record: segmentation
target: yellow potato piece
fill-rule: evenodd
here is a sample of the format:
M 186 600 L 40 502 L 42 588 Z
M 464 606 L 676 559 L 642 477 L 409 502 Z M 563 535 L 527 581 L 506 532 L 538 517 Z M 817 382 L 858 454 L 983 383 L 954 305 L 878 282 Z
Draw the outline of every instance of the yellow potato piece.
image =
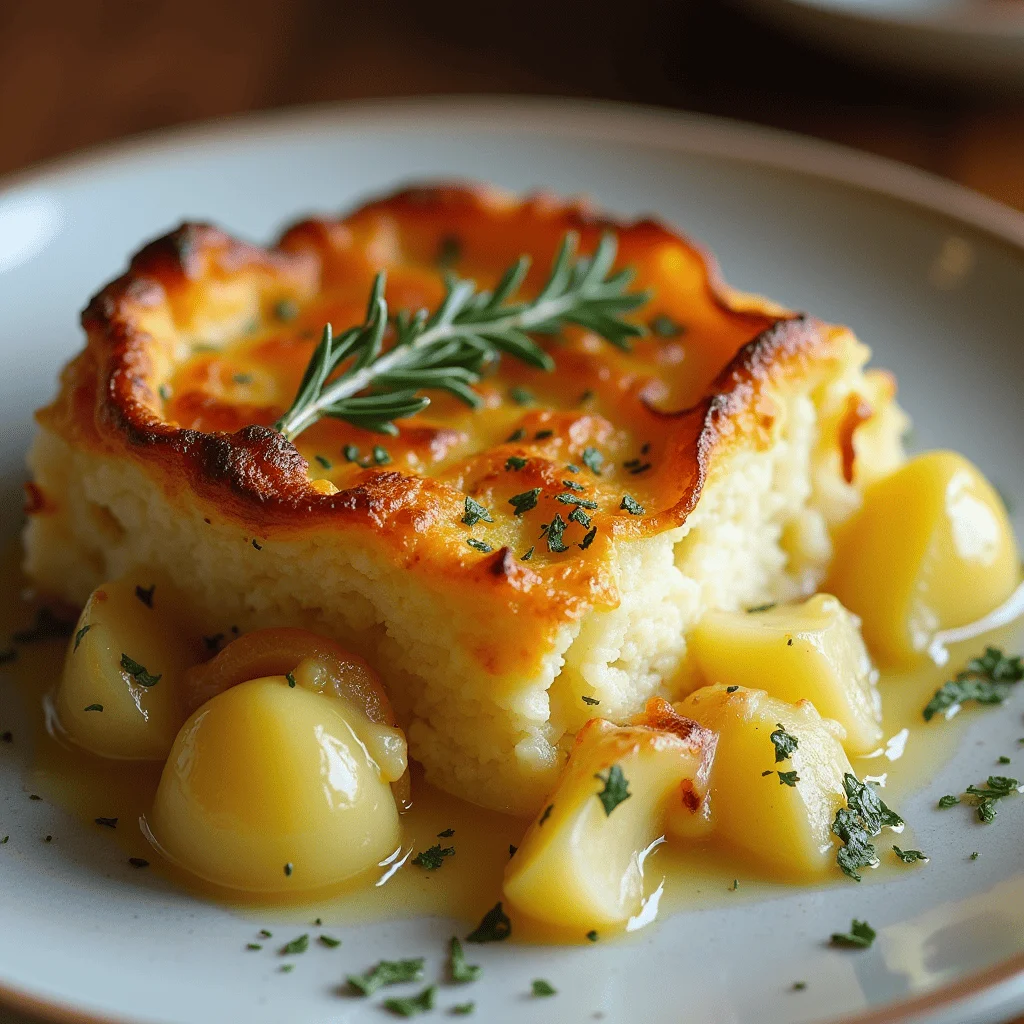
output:
M 60 727 L 73 743 L 103 757 L 140 760 L 164 760 L 185 717 L 179 706 L 178 681 L 198 654 L 176 620 L 169 599 L 160 587 L 143 591 L 152 607 L 137 595 L 138 579 L 129 577 L 99 586 L 86 603 L 67 651 L 63 673 L 53 701 Z
M 701 818 L 708 769 L 715 746 L 711 734 L 673 714 L 670 706 L 661 700 L 650 703 L 663 705 L 674 731 L 643 726 L 616 727 L 604 720 L 593 719 L 579 732 L 575 748 L 555 790 L 505 869 L 504 897 L 516 909 L 545 923 L 584 930 L 623 923 L 640 910 L 643 896 L 643 860 L 646 850 L 664 833 L 664 822 L 670 811 L 693 818 Z M 627 788 L 629 795 L 607 811 L 600 794 L 607 789 L 609 801 L 618 784 Z
M 722 685 L 701 688 L 675 706 L 680 714 L 691 718 L 719 735 L 711 772 L 708 799 L 714 836 L 749 854 L 753 863 L 771 876 L 810 882 L 835 868 L 836 843 L 830 829 L 837 810 L 847 805 L 842 777 L 853 770 L 841 744 L 842 730 L 838 724 L 822 717 L 808 700 L 792 704 L 758 690 L 739 688 L 731 693 Z M 776 762 L 776 746 L 770 738 L 780 724 L 799 744 L 788 759 Z M 778 773 L 795 772 L 799 780 L 792 786 L 783 783 Z
M 207 881 L 226 887 L 254 892 L 296 892 L 330 886 L 374 867 L 400 845 L 399 813 L 389 783 L 396 770 L 404 771 L 404 738 L 397 728 L 387 747 L 393 753 L 401 745 L 403 763 L 382 770 L 359 736 L 363 724 L 350 704 L 301 685 L 291 686 L 284 675 L 241 682 L 206 702 L 182 727 L 162 775 L 149 823 L 155 841 L 168 857 Z
M 860 633 L 859 621 L 832 595 L 819 594 L 801 603 L 752 612 L 708 612 L 690 636 L 689 646 L 707 683 L 754 686 L 790 703 L 808 698 L 822 715 L 840 722 L 846 732 L 845 748 L 852 754 L 864 754 L 876 749 L 882 737 L 882 706 L 877 686 L 878 672 L 874 669 Z
M 837 534 L 834 561 L 825 587 L 862 619 L 863 636 L 874 657 L 884 666 L 905 667 L 918 660 L 938 631 L 977 621 L 1005 601 L 1020 580 L 1019 557 L 1013 532 L 1002 500 L 976 467 L 960 454 L 938 450 L 917 457 L 866 490 L 863 506 Z

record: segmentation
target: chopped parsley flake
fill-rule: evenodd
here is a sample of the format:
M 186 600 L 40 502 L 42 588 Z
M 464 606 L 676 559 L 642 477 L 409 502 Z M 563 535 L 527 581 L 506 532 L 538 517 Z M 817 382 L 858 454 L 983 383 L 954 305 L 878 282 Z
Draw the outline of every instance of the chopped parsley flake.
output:
M 320 944 L 328 948 L 336 948 L 342 944 L 339 939 L 326 935 L 321 934 L 318 938 Z
M 1015 779 L 1002 776 L 988 776 L 986 787 L 968 786 L 965 793 L 976 800 L 978 818 L 982 823 L 991 824 L 997 815 L 996 801 L 1009 796 L 1017 794 L 1020 783 Z
M 416 996 L 401 998 L 390 998 L 384 1001 L 383 1006 L 391 1012 L 399 1016 L 408 1017 L 433 1010 L 437 987 L 431 984 Z
M 519 456 L 509 456 L 506 461 L 505 466 L 505 471 L 518 471 L 524 468 L 528 462 L 527 458 Z
M 586 550 L 591 545 L 597 534 L 597 527 L 595 526 L 586 534 L 582 542 L 578 545 L 581 550 Z
M 595 706 L 600 704 L 600 700 L 598 699 L 583 695 L 581 699 L 586 704 L 591 706 Z
M 556 495 L 556 500 L 563 504 L 576 506 L 590 510 L 595 510 L 599 508 L 598 503 L 587 499 L 582 498 L 575 494 L 571 493 L 564 493 Z
M 557 994 L 557 990 L 547 981 L 543 979 L 535 979 L 532 983 L 532 994 L 536 997 L 549 997 Z
M 604 789 L 596 795 L 604 807 L 606 816 L 610 816 L 613 810 L 632 795 L 628 789 L 628 782 L 619 765 L 615 764 L 608 769 L 607 774 L 595 774 L 595 778 L 604 783 Z
M 493 551 L 493 549 L 491 545 L 475 538 L 467 538 L 467 544 L 473 548 L 483 553 L 489 553 Z
M 168 401 L 172 396 L 172 390 L 168 384 L 164 383 L 157 388 L 159 397 L 164 401 Z
M 253 548 L 258 551 L 262 551 L 263 547 L 254 537 L 251 542 Z
M 445 858 L 454 856 L 456 850 L 452 847 L 442 848 L 440 844 L 435 844 L 417 855 L 412 862 L 423 869 L 433 871 L 441 867 Z
M 511 933 L 511 921 L 504 912 L 502 902 L 499 902 L 485 914 L 477 928 L 466 937 L 466 941 L 478 943 L 483 943 L 507 940 Z
M 465 501 L 465 512 L 461 522 L 469 526 L 474 526 L 477 522 L 482 521 L 489 523 L 493 523 L 493 519 L 488 509 L 477 502 L 472 497 L 466 496 Z
M 478 965 L 472 965 L 467 963 L 461 943 L 457 937 L 452 937 L 450 941 L 450 969 L 452 980 L 457 983 L 468 983 L 476 981 L 481 976 L 483 968 Z
M 377 465 L 385 465 L 391 463 L 391 457 L 388 451 L 383 446 L 373 446 L 372 453 L 373 462 Z
M 644 473 L 652 468 L 652 463 L 648 462 L 638 463 L 634 466 L 630 467 L 628 471 L 632 475 L 636 475 Z
M 574 480 L 564 479 L 560 482 L 566 487 L 572 491 L 578 492 L 582 492 L 586 490 L 586 486 Z
M 568 550 L 563 540 L 563 537 L 567 524 L 558 513 L 556 514 L 549 526 L 546 535 L 549 551 L 555 553 L 560 553 Z
M 269 930 L 265 929 L 261 929 L 259 933 L 260 937 L 267 939 L 272 938 L 272 934 Z
M 549 804 L 545 809 L 538 820 L 538 826 L 542 826 L 546 822 L 553 810 L 553 804 Z
M 639 504 L 632 496 L 627 493 L 623 497 L 620 505 L 620 509 L 624 509 L 633 515 L 643 515 L 645 511 L 644 507 Z
M 4 845 L 8 843 L 10 838 L 10 836 L 9 835 L 5 835 L 1 840 L 0 838 L 0 845 Z
M 800 781 L 797 770 L 785 772 L 779 771 L 778 775 L 780 783 L 795 788 L 797 783 Z
M 587 940 L 593 943 L 599 941 L 599 933 L 595 930 L 590 930 L 586 935 Z
M 507 443 L 515 442 L 523 440 L 526 433 L 524 428 L 520 427 L 513 431 L 511 435 L 507 438 Z
M 283 322 L 288 322 L 297 318 L 299 314 L 299 309 L 298 305 L 294 300 L 285 298 L 280 300 L 274 305 L 273 310 L 274 316 L 279 320 Z
M 535 399 L 533 393 L 524 387 L 516 386 L 509 389 L 509 398 L 516 404 L 522 406 L 531 404 Z
M 359 459 L 359 448 L 353 444 L 347 444 L 342 448 L 342 453 L 347 462 L 357 462 Z
M 591 518 L 578 506 L 573 508 L 568 517 L 569 521 L 578 523 L 585 528 L 591 527 Z
M 793 991 L 804 991 L 807 987 L 807 983 L 802 981 L 795 981 L 792 986 Z
M 528 561 L 532 558 L 535 551 L 535 546 L 531 546 L 521 557 L 521 561 Z
M 317 462 L 325 469 L 328 470 L 332 468 L 332 463 L 324 456 L 317 453 L 314 457 Z
M 291 877 L 294 871 L 294 867 L 292 862 L 287 862 L 284 866 L 283 870 L 286 877 Z
M 263 949 L 262 944 L 251 942 L 246 945 L 246 949 L 252 951 L 258 951 Z
M 533 509 L 537 506 L 537 499 L 543 488 L 537 487 L 513 496 L 509 499 L 509 503 L 514 507 L 514 514 L 521 517 L 524 513 Z
M 892 848 L 894 853 L 903 863 L 908 864 L 919 862 L 926 863 L 929 859 L 924 853 L 918 850 L 904 850 L 894 844 Z
M 118 817 L 98 817 L 94 819 L 95 824 L 113 829 L 117 827 L 118 821 Z
M 288 672 L 286 675 L 286 679 L 290 688 L 295 688 L 297 684 L 296 680 L 292 672 Z
M 518 847 L 509 843 L 509 856 L 510 858 L 514 856 L 518 848 Z
M 875 849 L 869 839 L 880 834 L 883 827 L 898 828 L 904 824 L 902 819 L 885 805 L 871 786 L 863 784 L 852 773 L 845 773 L 844 786 L 847 798 L 847 807 L 837 811 L 831 830 L 844 844 L 837 853 L 837 862 L 842 871 L 857 882 L 862 880 L 857 868 L 877 865 Z
M 726 693 L 731 693 L 735 692 L 739 689 L 739 685 L 734 685 L 726 687 Z
M 776 607 L 776 602 L 770 602 L 745 609 L 748 614 L 755 614 L 768 611 Z
M 150 687 L 158 683 L 162 676 L 160 674 L 154 675 L 150 674 L 142 665 L 135 661 L 126 654 L 122 653 L 120 661 L 120 666 L 122 670 L 132 677 L 134 681 L 143 686 Z
M 938 802 L 938 808 L 943 809 L 948 809 L 960 803 L 960 798 L 955 795 L 949 794 L 941 797 Z
M 283 946 L 279 951 L 280 955 L 295 955 L 304 953 L 308 950 L 309 944 L 309 934 L 303 934 L 292 940 Z
M 455 834 L 455 830 L 452 828 L 448 828 L 437 834 L 437 838 L 449 838 Z
M 787 732 L 781 723 L 777 723 L 777 729 L 770 734 L 770 739 L 775 747 L 775 762 L 779 763 L 790 759 L 799 745 L 798 738 Z
M 923 709 L 924 721 L 929 721 L 937 714 L 970 701 L 982 704 L 998 704 L 1004 702 L 1013 686 L 1024 677 L 1024 663 L 1021 656 L 1007 657 L 997 648 L 987 647 L 983 655 L 968 662 L 966 668 L 957 674 L 955 679 L 944 684 Z
M 534 440 L 546 440 L 554 435 L 554 431 L 550 429 L 544 429 L 536 432 L 534 436 Z
M 88 711 L 102 712 L 104 709 L 102 704 L 97 703 L 93 703 L 85 707 L 83 711 L 90 712 Z
M 1003 764 L 1011 764 L 1011 758 L 1007 756 L 1003 755 L 998 758 L 998 763 Z
M 975 851 L 971 853 L 970 858 L 972 861 L 976 860 L 980 857 L 980 853 L 977 851 Z
M 149 867 L 149 862 L 143 858 L 135 857 L 128 858 L 128 863 L 133 867 L 139 869 Z
M 247 385 L 252 383 L 254 378 L 251 374 L 242 372 L 233 374 L 232 378 L 233 382 L 239 385 Z
M 600 451 L 594 447 L 587 447 L 582 451 L 581 459 L 585 466 L 589 469 L 596 475 L 600 475 L 604 461 L 604 457 Z
M 363 996 L 370 996 L 383 986 L 422 980 L 423 975 L 424 957 L 393 961 L 382 960 L 372 969 L 359 976 L 351 975 L 347 977 L 348 984 Z
M 291 973 L 294 969 L 294 964 L 289 963 L 280 966 L 279 971 L 282 973 Z
M 73 653 L 77 651 L 82 640 L 92 627 L 90 623 L 83 626 L 76 632 L 73 647 Z
M 762 771 L 761 776 L 763 778 L 768 777 L 773 774 L 773 770 L 770 769 Z
M 473 1013 L 475 1009 L 475 1003 L 471 1001 L 470 1002 L 452 1005 L 451 1012 L 456 1015 L 469 1015 Z
M 648 326 L 652 333 L 657 337 L 665 339 L 678 337 L 685 333 L 686 328 L 677 322 L 667 314 L 658 314 L 650 320 Z
M 830 940 L 832 945 L 848 948 L 861 949 L 869 948 L 876 937 L 876 932 L 867 922 L 853 919 L 848 933 L 833 933 Z
M 574 464 L 570 463 L 565 466 L 566 471 L 570 473 L 577 474 L 580 472 L 580 467 Z

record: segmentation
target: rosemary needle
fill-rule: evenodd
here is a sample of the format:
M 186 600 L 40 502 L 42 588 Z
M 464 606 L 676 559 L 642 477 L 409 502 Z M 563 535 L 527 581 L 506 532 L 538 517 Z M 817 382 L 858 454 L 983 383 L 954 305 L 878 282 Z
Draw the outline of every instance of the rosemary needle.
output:
M 603 234 L 592 257 L 575 257 L 577 235 L 569 231 L 562 240 L 546 282 L 535 298 L 517 302 L 509 301 L 523 282 L 531 260 L 524 254 L 507 270 L 492 292 L 478 291 L 474 282 L 446 275 L 446 295 L 436 311 L 400 312 L 393 317 L 394 345 L 383 352 L 383 341 L 389 318 L 383 270 L 374 279 L 364 323 L 335 336 L 328 323 L 307 367 L 293 403 L 275 427 L 290 440 L 326 415 L 372 431 L 396 435 L 394 420 L 415 415 L 430 403 L 423 390 L 444 390 L 476 409 L 482 401 L 472 389 L 485 367 L 496 363 L 504 352 L 547 372 L 553 369 L 553 359 L 526 333 L 553 334 L 570 322 L 593 331 L 620 348 L 627 349 L 632 338 L 644 335 L 645 327 L 622 320 L 622 315 L 647 302 L 648 293 L 626 291 L 634 273 L 628 268 L 609 275 L 618 249 L 614 234 Z

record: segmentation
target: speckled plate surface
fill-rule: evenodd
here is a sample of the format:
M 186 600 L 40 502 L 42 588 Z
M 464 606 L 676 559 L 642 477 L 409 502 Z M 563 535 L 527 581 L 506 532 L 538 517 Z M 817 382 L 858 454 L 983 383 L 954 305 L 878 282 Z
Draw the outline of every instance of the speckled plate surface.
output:
M 1024 359 L 1024 219 L 973 194 L 893 164 L 761 129 L 641 109 L 550 101 L 436 100 L 320 109 L 181 131 L 132 142 L 9 180 L 0 201 L 0 525 L 6 538 L 18 530 L 23 453 L 31 432 L 31 410 L 50 396 L 59 366 L 79 345 L 77 313 L 93 290 L 120 271 L 129 252 L 185 217 L 210 219 L 260 241 L 301 212 L 338 210 L 409 179 L 457 175 L 515 187 L 586 193 L 618 214 L 655 213 L 711 246 L 731 283 L 851 325 L 900 378 L 903 404 L 914 414 L 917 447 L 954 446 L 976 461 L 1011 498 L 1024 496 L 1024 418 L 1019 397 Z M 973 716 L 947 762 L 917 796 L 900 805 L 932 863 L 889 883 L 792 892 L 669 917 L 624 942 L 581 948 L 484 946 L 474 958 L 487 972 L 471 992 L 442 985 L 434 1017 L 470 997 L 489 1024 L 592 1021 L 711 1024 L 834 1021 L 996 1022 L 1024 1008 L 1024 799 L 1008 801 L 992 827 L 934 810 L 936 798 L 992 773 L 996 755 L 1009 753 L 1024 775 L 1024 685 L 1004 709 Z M 341 950 L 312 950 L 285 976 L 272 957 L 244 955 L 254 920 L 179 892 L 153 874 L 121 867 L 106 836 L 84 829 L 46 801 L 28 801 L 27 746 L 0 747 L 0 850 L 0 1002 L 56 1020 L 292 1024 L 386 1020 L 378 1001 L 339 996 L 338 983 L 382 957 L 428 955 L 427 977 L 443 979 L 443 943 L 458 925 L 437 918 L 335 928 Z M 857 916 L 880 931 L 872 950 L 850 956 L 828 948 L 827 937 Z M 18 693 L 0 667 L 0 725 L 18 730 L 22 721 Z M 530 999 L 529 980 L 542 975 L 557 985 L 556 998 Z

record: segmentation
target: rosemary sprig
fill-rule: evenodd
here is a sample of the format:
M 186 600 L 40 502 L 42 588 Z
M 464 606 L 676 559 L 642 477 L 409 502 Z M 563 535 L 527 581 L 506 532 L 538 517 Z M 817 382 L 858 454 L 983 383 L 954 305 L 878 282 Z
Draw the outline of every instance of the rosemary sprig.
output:
M 383 341 L 389 318 L 383 270 L 374 280 L 364 323 L 335 336 L 328 323 L 307 367 L 293 404 L 274 427 L 291 440 L 326 415 L 374 432 L 397 434 L 393 420 L 414 415 L 430 404 L 422 390 L 444 390 L 476 409 L 482 401 L 472 389 L 485 368 L 496 363 L 504 352 L 545 371 L 553 370 L 553 360 L 527 333 L 551 335 L 570 322 L 593 331 L 621 349 L 628 349 L 630 339 L 644 335 L 645 327 L 622 320 L 622 315 L 642 305 L 650 297 L 644 292 L 626 291 L 634 272 L 627 268 L 609 276 L 618 247 L 614 234 L 603 234 L 592 257 L 575 257 L 578 236 L 571 231 L 564 236 L 545 284 L 533 300 L 509 301 L 523 282 L 531 260 L 524 254 L 506 271 L 493 291 L 478 291 L 474 282 L 446 274 L 446 295 L 436 311 L 399 312 L 393 317 L 394 345 L 383 352 Z

